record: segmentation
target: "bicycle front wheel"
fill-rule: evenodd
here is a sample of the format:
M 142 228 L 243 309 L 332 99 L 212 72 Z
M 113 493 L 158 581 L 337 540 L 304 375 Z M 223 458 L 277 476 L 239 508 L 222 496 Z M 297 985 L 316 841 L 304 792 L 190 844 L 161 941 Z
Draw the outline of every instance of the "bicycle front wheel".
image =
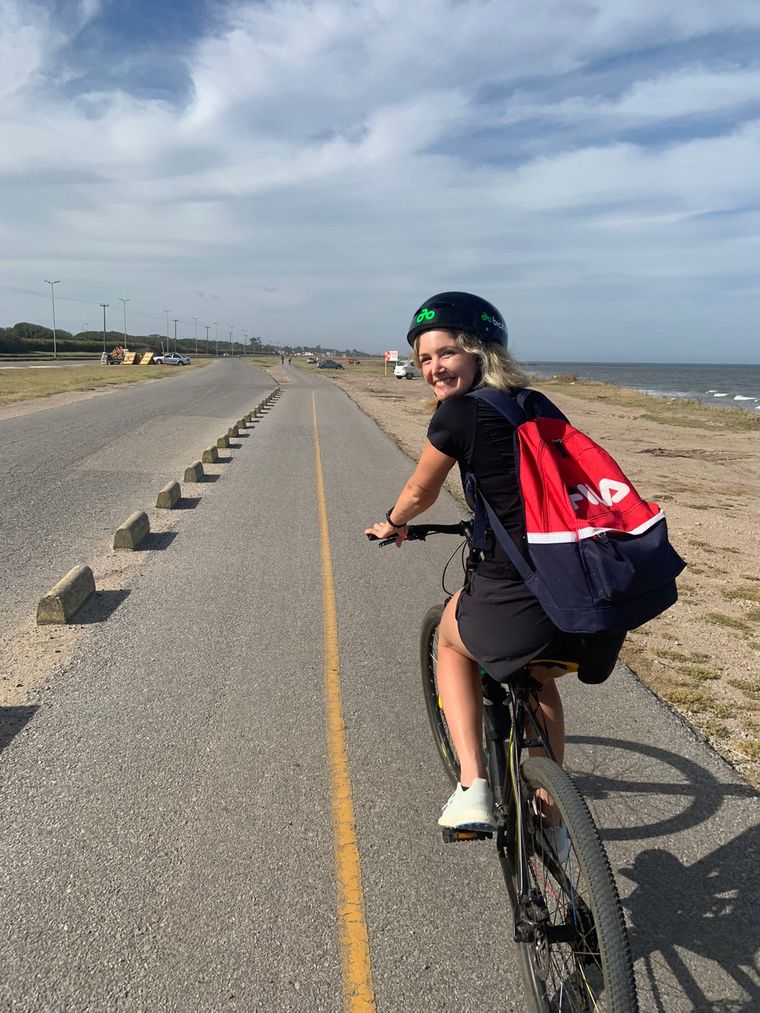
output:
M 460 767 L 456 752 L 451 740 L 447 723 L 440 701 L 436 676 L 437 658 L 438 630 L 443 612 L 443 606 L 438 605 L 431 608 L 427 613 L 422 624 L 420 646 L 420 653 L 422 684 L 424 700 L 435 743 L 447 774 L 454 785 L 459 781 Z
M 612 872 L 589 810 L 571 779 L 556 763 L 544 757 L 525 758 L 521 766 L 521 785 L 525 802 L 523 832 L 528 874 L 527 895 L 523 894 L 519 907 L 517 931 L 525 941 L 518 942 L 521 970 L 526 989 L 531 1000 L 530 1013 L 574 1013 L 581 1010 L 602 1013 L 636 1013 L 638 1007 L 634 977 L 625 924 Z M 567 838 L 546 828 L 547 800 L 551 798 L 567 830 Z M 515 893 L 520 893 L 519 870 L 515 865 L 511 871 Z

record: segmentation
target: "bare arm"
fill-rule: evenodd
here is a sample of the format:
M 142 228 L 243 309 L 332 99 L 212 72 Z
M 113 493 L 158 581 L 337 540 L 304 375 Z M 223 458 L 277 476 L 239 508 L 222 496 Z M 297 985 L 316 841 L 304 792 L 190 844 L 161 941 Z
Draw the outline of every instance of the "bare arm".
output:
M 414 472 L 406 484 L 390 512 L 393 525 L 384 520 L 365 530 L 365 534 L 373 534 L 382 539 L 396 535 L 398 546 L 404 540 L 403 527 L 415 517 L 427 510 L 436 500 L 446 477 L 455 463 L 455 459 L 443 454 L 434 447 L 430 441 L 426 440 L 421 457 Z

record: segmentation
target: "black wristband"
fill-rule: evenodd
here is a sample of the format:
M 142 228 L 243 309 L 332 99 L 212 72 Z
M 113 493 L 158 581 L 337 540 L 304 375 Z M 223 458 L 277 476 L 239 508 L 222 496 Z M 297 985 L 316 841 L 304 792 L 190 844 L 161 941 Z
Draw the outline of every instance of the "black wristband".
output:
M 395 529 L 400 530 L 404 528 L 407 525 L 405 524 L 398 525 L 391 520 L 392 507 L 386 513 L 385 517 L 387 522 Z

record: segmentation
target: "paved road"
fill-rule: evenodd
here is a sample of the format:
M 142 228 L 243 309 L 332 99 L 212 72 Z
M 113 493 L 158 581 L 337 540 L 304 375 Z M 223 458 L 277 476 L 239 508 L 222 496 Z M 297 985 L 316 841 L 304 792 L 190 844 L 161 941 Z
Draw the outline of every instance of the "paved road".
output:
M 3 519 L 0 547 L 5 579 L 0 587 L 0 611 L 6 629 L 22 616 L 34 614 L 37 599 L 72 567 L 102 552 L 113 540 L 113 532 L 133 511 L 153 505 L 158 490 L 171 479 L 181 479 L 185 469 L 243 413 L 250 410 L 274 384 L 266 373 L 246 363 L 229 360 L 179 374 L 163 381 L 111 390 L 73 403 L 0 420 L 0 515 Z
M 315 391 L 336 590 L 344 718 L 375 996 L 380 1011 L 523 1011 L 510 940 L 510 926 L 494 854 L 487 845 L 443 846 L 434 822 L 448 789 L 428 736 L 418 688 L 416 629 L 429 603 L 437 599 L 448 543 L 381 550 L 364 542 L 360 529 L 383 512 L 409 471 L 409 461 L 330 382 L 294 371 L 283 398 L 243 444 L 194 509 L 179 517 L 176 540 L 132 571 L 128 595 L 104 623 L 92 623 L 87 641 L 0 755 L 0 1008 L 29 1010 L 341 1010 L 341 971 L 324 713 L 322 587 L 311 402 Z M 757 1010 L 758 803 L 756 795 L 623 669 L 605 686 L 594 690 L 568 685 L 569 763 L 593 806 L 617 874 L 629 918 L 644 1011 Z M 457 505 L 444 496 L 434 514 L 444 520 L 458 517 Z

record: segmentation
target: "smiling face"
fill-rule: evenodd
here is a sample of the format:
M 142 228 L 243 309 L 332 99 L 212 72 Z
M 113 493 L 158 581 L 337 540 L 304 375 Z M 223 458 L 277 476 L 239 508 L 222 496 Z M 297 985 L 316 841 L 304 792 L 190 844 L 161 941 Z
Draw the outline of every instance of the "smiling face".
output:
M 419 336 L 418 355 L 424 380 L 432 389 L 438 401 L 442 401 L 451 397 L 462 396 L 470 390 L 478 372 L 479 361 L 476 355 L 463 351 L 457 343 L 453 332 L 441 330 L 429 330 Z

